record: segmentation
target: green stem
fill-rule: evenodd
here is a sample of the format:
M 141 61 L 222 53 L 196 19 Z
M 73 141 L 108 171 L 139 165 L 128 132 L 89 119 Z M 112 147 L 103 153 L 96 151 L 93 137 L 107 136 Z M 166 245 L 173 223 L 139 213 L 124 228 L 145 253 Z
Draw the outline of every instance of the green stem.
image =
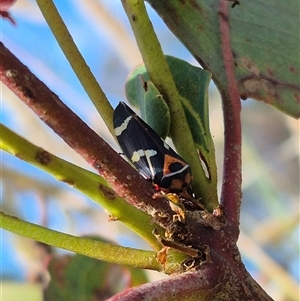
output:
M 194 145 L 194 141 L 180 100 L 180 96 L 177 90 L 168 65 L 152 25 L 147 14 L 143 0 L 123 0 L 122 3 L 133 30 L 136 40 L 144 61 L 144 63 L 151 79 L 160 92 L 162 93 L 169 106 L 171 117 L 171 123 L 170 134 L 177 150 L 188 163 L 192 166 L 194 177 L 193 188 L 196 194 L 202 197 L 204 205 L 210 210 L 217 205 L 217 196 L 210 192 L 210 184 L 207 180 L 198 155 Z
M 156 258 L 156 253 L 151 251 L 147 251 L 113 245 L 112 244 L 94 240 L 87 238 L 82 238 L 63 233 L 45 228 L 41 226 L 26 222 L 15 217 L 7 215 L 0 211 L 0 224 L 2 228 L 9 231 L 44 243 L 53 246 L 68 250 L 94 258 L 112 263 L 160 271 L 161 267 Z
M 58 12 L 52 0 L 36 0 L 37 3 L 54 36 L 69 62 L 80 82 L 107 126 L 111 134 L 114 136 L 114 129 L 112 120 L 113 110 L 105 94 L 99 85 L 78 49 L 61 17 Z
M 108 210 L 113 218 L 123 223 L 139 235 L 149 243 L 154 250 L 158 251 L 161 249 L 161 245 L 156 239 L 152 233 L 154 229 L 150 216 L 140 210 L 133 207 L 117 195 L 103 178 L 93 173 L 61 159 L 34 145 L 16 134 L 0 123 L 1 143 L 1 148 L 5 151 L 22 159 L 52 175 L 57 179 L 72 186 Z

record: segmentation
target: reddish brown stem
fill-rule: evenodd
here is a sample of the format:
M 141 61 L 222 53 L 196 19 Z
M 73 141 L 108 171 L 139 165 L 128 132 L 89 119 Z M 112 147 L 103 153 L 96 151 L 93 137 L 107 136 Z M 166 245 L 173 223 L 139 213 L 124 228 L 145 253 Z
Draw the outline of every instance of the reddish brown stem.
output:
M 153 208 L 157 207 L 157 202 L 151 198 L 153 190 L 152 185 L 143 178 L 125 161 L 100 137 L 92 130 L 75 114 L 42 82 L 31 73 L 29 69 L 25 66 L 0 42 L 0 80 L 37 114 L 41 120 L 47 124 L 56 133 L 71 147 L 77 152 L 105 178 L 111 185 L 116 193 L 127 200 L 131 204 L 148 212 Z M 160 211 L 164 203 L 163 199 L 159 204 Z M 150 208 L 145 208 L 145 201 L 147 204 Z M 166 201 L 165 208 L 168 208 Z
M 224 137 L 224 162 L 223 179 L 221 199 L 221 203 L 224 207 L 224 211 L 228 224 L 234 227 L 237 237 L 238 235 L 238 230 L 240 214 L 241 198 L 241 178 L 241 121 L 240 116 L 241 106 L 240 99 L 234 72 L 233 56 L 230 44 L 230 25 L 228 19 L 228 4 L 224 1 L 220 1 L 219 21 L 220 23 L 222 49 L 225 69 L 228 81 L 227 89 L 221 89 L 221 93 L 223 104 L 224 126 L 225 130 Z

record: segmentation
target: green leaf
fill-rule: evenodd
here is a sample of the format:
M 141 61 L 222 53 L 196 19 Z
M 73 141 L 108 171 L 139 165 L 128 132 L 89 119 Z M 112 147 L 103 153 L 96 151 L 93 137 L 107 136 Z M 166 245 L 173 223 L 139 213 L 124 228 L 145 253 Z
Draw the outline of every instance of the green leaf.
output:
M 141 114 L 141 118 L 152 128 L 153 128 L 158 135 L 164 139 L 166 138 L 169 132 L 170 126 L 170 113 L 167 105 L 163 97 L 153 83 L 149 79 L 149 77 L 145 70 L 145 66 L 138 66 L 130 75 L 127 81 L 125 86 L 126 94 L 128 101 L 134 106 L 139 107 Z
M 224 52 L 225 47 L 229 48 L 234 57 L 232 61 L 235 79 L 242 99 L 251 98 L 263 101 L 294 117 L 300 117 L 300 83 L 299 76 L 300 72 L 299 51 L 300 40 L 299 29 L 299 0 L 249 1 L 241 1 L 240 5 L 231 8 L 231 2 L 227 3 L 228 11 L 220 11 L 222 6 L 221 1 L 204 1 L 200 0 L 190 1 L 183 1 L 171 0 L 167 1 L 155 0 L 148 0 L 170 29 L 189 50 L 202 65 L 213 74 L 213 78 L 220 90 L 227 91 L 228 75 L 225 67 Z M 229 29 L 229 41 L 224 43 L 226 30 L 219 24 L 227 24 Z

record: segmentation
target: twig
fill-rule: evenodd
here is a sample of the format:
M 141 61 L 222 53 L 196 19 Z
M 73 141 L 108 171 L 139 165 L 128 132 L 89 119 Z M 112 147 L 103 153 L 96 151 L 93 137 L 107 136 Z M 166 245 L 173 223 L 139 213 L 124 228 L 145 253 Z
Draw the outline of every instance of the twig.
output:
M 157 261 L 155 252 L 141 250 L 125 247 L 113 245 L 110 243 L 106 243 L 86 238 L 82 238 L 56 231 L 45 228 L 44 227 L 23 221 L 15 217 L 7 215 L 2 212 L 0 212 L 1 227 L 17 234 L 54 246 L 72 251 L 83 255 L 113 263 L 135 267 L 157 270 L 161 270 L 161 266 Z
M 235 227 L 237 240 L 240 213 L 241 199 L 241 182 L 242 178 L 241 171 L 241 121 L 240 117 L 241 105 L 236 80 L 235 80 L 232 50 L 230 46 L 230 26 L 228 20 L 228 6 L 226 2 L 220 1 L 219 19 L 220 25 L 222 49 L 224 62 L 228 83 L 223 85 L 221 92 L 223 104 L 224 128 L 225 128 L 224 139 L 224 160 L 223 179 L 221 199 L 221 203 L 224 207 L 224 211 L 228 224 Z
M 83 87 L 103 119 L 112 135 L 114 136 L 114 131 L 112 119 L 113 109 L 105 95 L 85 61 L 73 40 L 71 35 L 59 14 L 52 0 L 37 0 L 37 4 L 39 5 L 40 9 L 50 28 L 70 64 Z
M 193 188 L 196 194 L 201 196 L 203 204 L 211 211 L 218 205 L 217 196 L 212 193 L 204 171 L 201 165 L 200 159 L 195 147 L 193 138 L 189 127 L 186 118 L 180 99 L 180 97 L 171 74 L 170 70 L 152 25 L 147 14 L 144 1 L 140 0 L 122 0 L 123 6 L 129 20 L 136 39 L 137 43 L 142 55 L 144 63 L 151 79 L 151 80 L 163 95 L 169 107 L 171 116 L 171 123 L 170 134 L 177 150 L 180 154 L 193 168 L 194 179 Z

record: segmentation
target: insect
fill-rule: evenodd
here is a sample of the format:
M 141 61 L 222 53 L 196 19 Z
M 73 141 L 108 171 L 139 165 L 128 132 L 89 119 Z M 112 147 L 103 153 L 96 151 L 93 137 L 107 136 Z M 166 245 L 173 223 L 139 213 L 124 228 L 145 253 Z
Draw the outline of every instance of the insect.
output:
M 168 192 L 179 193 L 189 188 L 192 181 L 192 174 L 191 167 L 146 123 L 132 110 L 122 101 L 116 108 L 114 113 L 113 120 L 115 133 L 120 146 L 125 155 L 136 168 L 142 176 L 156 185 L 163 191 Z

